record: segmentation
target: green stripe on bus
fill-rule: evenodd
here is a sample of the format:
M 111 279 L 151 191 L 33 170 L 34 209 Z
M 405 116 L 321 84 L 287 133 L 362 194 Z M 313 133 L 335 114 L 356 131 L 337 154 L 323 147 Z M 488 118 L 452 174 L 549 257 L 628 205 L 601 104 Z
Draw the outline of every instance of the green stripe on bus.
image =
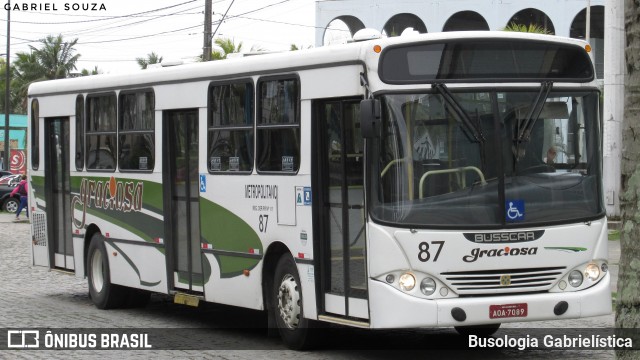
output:
M 254 252 L 258 254 L 264 254 L 263 250 L 263 246 L 259 236 L 251 227 L 248 223 L 227 209 L 215 203 L 200 197 L 200 211 L 201 237 L 203 242 L 212 245 L 214 249 L 231 251 L 245 253 Z M 231 256 L 226 255 L 222 256 L 216 255 L 220 268 L 221 277 L 225 278 L 229 277 L 238 276 L 244 270 L 250 270 L 256 267 L 260 259 L 247 258 Z

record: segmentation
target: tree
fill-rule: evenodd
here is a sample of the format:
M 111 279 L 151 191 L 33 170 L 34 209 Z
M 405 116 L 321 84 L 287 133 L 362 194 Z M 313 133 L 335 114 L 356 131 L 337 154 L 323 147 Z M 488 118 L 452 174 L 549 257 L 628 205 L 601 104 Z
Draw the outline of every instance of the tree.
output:
M 158 55 L 154 52 L 148 53 L 146 58 L 136 58 L 136 60 L 141 69 L 147 69 L 148 65 L 153 64 L 157 64 L 162 63 L 163 57 Z
M 6 77 L 6 61 L 0 58 L 0 110 L 0 114 L 5 114 L 7 107 L 9 113 L 19 113 L 20 109 L 19 104 L 16 104 L 16 100 L 14 95 L 10 93 L 10 102 L 9 106 L 6 106 L 5 101 Z M 10 79 L 13 78 L 14 70 L 13 65 L 10 69 Z
M 516 22 L 510 22 L 502 31 L 523 32 L 543 34 L 548 34 L 546 35 L 552 34 L 547 29 L 531 22 L 529 25 L 514 23 Z
M 212 60 L 221 60 L 227 58 L 228 54 L 235 53 L 239 53 L 242 48 L 242 41 L 236 46 L 235 42 L 231 39 L 227 38 L 216 38 L 214 42 L 222 51 L 214 50 L 211 57 Z
M 49 35 L 44 39 L 40 40 L 42 47 L 38 49 L 30 45 L 31 50 L 35 55 L 38 62 L 44 70 L 45 78 L 51 80 L 65 78 L 69 77 L 71 72 L 76 69 L 76 63 L 81 54 L 75 54 L 74 46 L 77 44 L 78 40 L 77 38 L 67 42 L 64 41 L 62 35 L 55 36 Z
M 640 328 L 640 210 L 638 206 L 640 199 L 640 162 L 637 155 L 640 151 L 640 141 L 638 137 L 640 133 L 640 4 L 636 1 L 626 0 L 624 4 L 626 43 L 625 49 L 627 73 L 625 81 L 625 98 L 623 128 L 622 135 L 622 190 L 620 198 L 622 224 L 620 270 L 618 282 L 618 292 L 616 302 L 616 327 L 625 328 Z M 616 351 L 617 358 L 633 359 L 637 355 L 632 351 Z
M 74 39 L 68 42 L 64 41 L 62 35 L 54 36 L 50 35 L 40 41 L 41 45 L 40 49 L 30 45 L 30 49 L 29 53 L 21 52 L 16 53 L 17 60 L 13 62 L 13 72 L 14 74 L 11 85 L 14 94 L 16 104 L 19 104 L 21 112 L 25 112 L 26 108 L 27 91 L 30 84 L 37 81 L 50 80 L 69 77 L 72 71 L 76 69 L 76 63 L 81 55 L 75 53 L 74 47 L 77 43 L 78 39 Z
M 96 65 L 94 68 L 95 69 L 90 70 L 84 69 L 81 71 L 81 76 L 97 75 L 101 73 L 101 72 Z
M 36 55 L 33 50 L 28 53 L 20 52 L 16 53 L 16 59 L 13 63 L 13 75 L 11 85 L 13 95 L 18 103 L 21 113 L 26 113 L 28 87 L 32 82 L 42 81 L 47 79 L 45 75 L 45 70 L 39 63 Z
M 295 51 L 305 49 L 310 49 L 313 47 L 310 45 L 306 47 L 306 48 L 302 45 L 299 46 L 295 44 L 291 44 L 290 47 L 290 51 Z

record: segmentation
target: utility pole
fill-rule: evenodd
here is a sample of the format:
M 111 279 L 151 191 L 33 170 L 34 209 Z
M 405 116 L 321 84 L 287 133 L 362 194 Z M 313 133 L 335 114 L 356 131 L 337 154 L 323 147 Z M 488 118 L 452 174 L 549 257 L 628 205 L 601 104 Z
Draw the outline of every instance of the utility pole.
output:
M 10 127 L 9 122 L 9 114 L 11 110 L 10 101 L 10 11 L 11 7 L 10 5 L 10 1 L 7 1 L 7 28 L 6 59 L 6 68 L 5 91 L 5 112 L 4 135 L 4 145 L 3 168 L 10 171 L 10 150 L 9 143 L 10 145 L 9 130 Z
M 620 217 L 620 195 L 622 186 L 621 175 L 622 143 L 622 135 L 624 111 L 625 85 L 625 38 L 624 5 L 622 1 L 614 0 L 605 0 L 605 33 L 606 37 L 604 43 L 604 82 L 603 115 L 604 128 L 603 141 L 603 172 L 605 204 L 607 216 Z
M 212 0 L 205 0 L 205 6 L 204 13 L 205 17 L 204 24 L 204 34 L 203 57 L 203 61 L 210 61 L 212 52 L 212 36 L 211 32 L 212 26 Z

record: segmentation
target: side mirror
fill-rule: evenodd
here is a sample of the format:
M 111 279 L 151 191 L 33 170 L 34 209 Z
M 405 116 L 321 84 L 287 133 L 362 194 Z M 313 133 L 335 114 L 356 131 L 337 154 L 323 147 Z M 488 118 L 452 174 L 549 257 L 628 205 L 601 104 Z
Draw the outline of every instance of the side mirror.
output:
M 380 136 L 380 122 L 381 118 L 380 113 L 380 101 L 376 99 L 365 99 L 360 102 L 361 124 L 361 129 L 362 137 L 366 139 L 369 138 L 376 138 Z

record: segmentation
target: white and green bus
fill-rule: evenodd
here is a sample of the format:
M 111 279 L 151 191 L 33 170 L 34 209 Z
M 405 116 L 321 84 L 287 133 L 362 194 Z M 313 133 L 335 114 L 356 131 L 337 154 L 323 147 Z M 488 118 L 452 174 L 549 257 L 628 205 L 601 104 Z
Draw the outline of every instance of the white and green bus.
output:
M 607 229 L 602 190 L 602 125 L 598 90 L 587 42 L 551 36 L 500 32 L 465 32 L 376 39 L 337 46 L 145 70 L 125 75 L 102 75 L 35 83 L 29 88 L 30 149 L 29 169 L 34 264 L 65 270 L 87 278 L 92 301 L 101 309 L 144 304 L 152 292 L 174 295 L 176 302 L 195 304 L 204 301 L 268 311 L 270 326 L 277 327 L 285 343 L 294 349 L 306 346 L 311 326 L 327 322 L 372 329 L 455 326 L 460 332 L 493 332 L 504 322 L 582 318 L 611 312 L 610 277 L 607 266 Z

